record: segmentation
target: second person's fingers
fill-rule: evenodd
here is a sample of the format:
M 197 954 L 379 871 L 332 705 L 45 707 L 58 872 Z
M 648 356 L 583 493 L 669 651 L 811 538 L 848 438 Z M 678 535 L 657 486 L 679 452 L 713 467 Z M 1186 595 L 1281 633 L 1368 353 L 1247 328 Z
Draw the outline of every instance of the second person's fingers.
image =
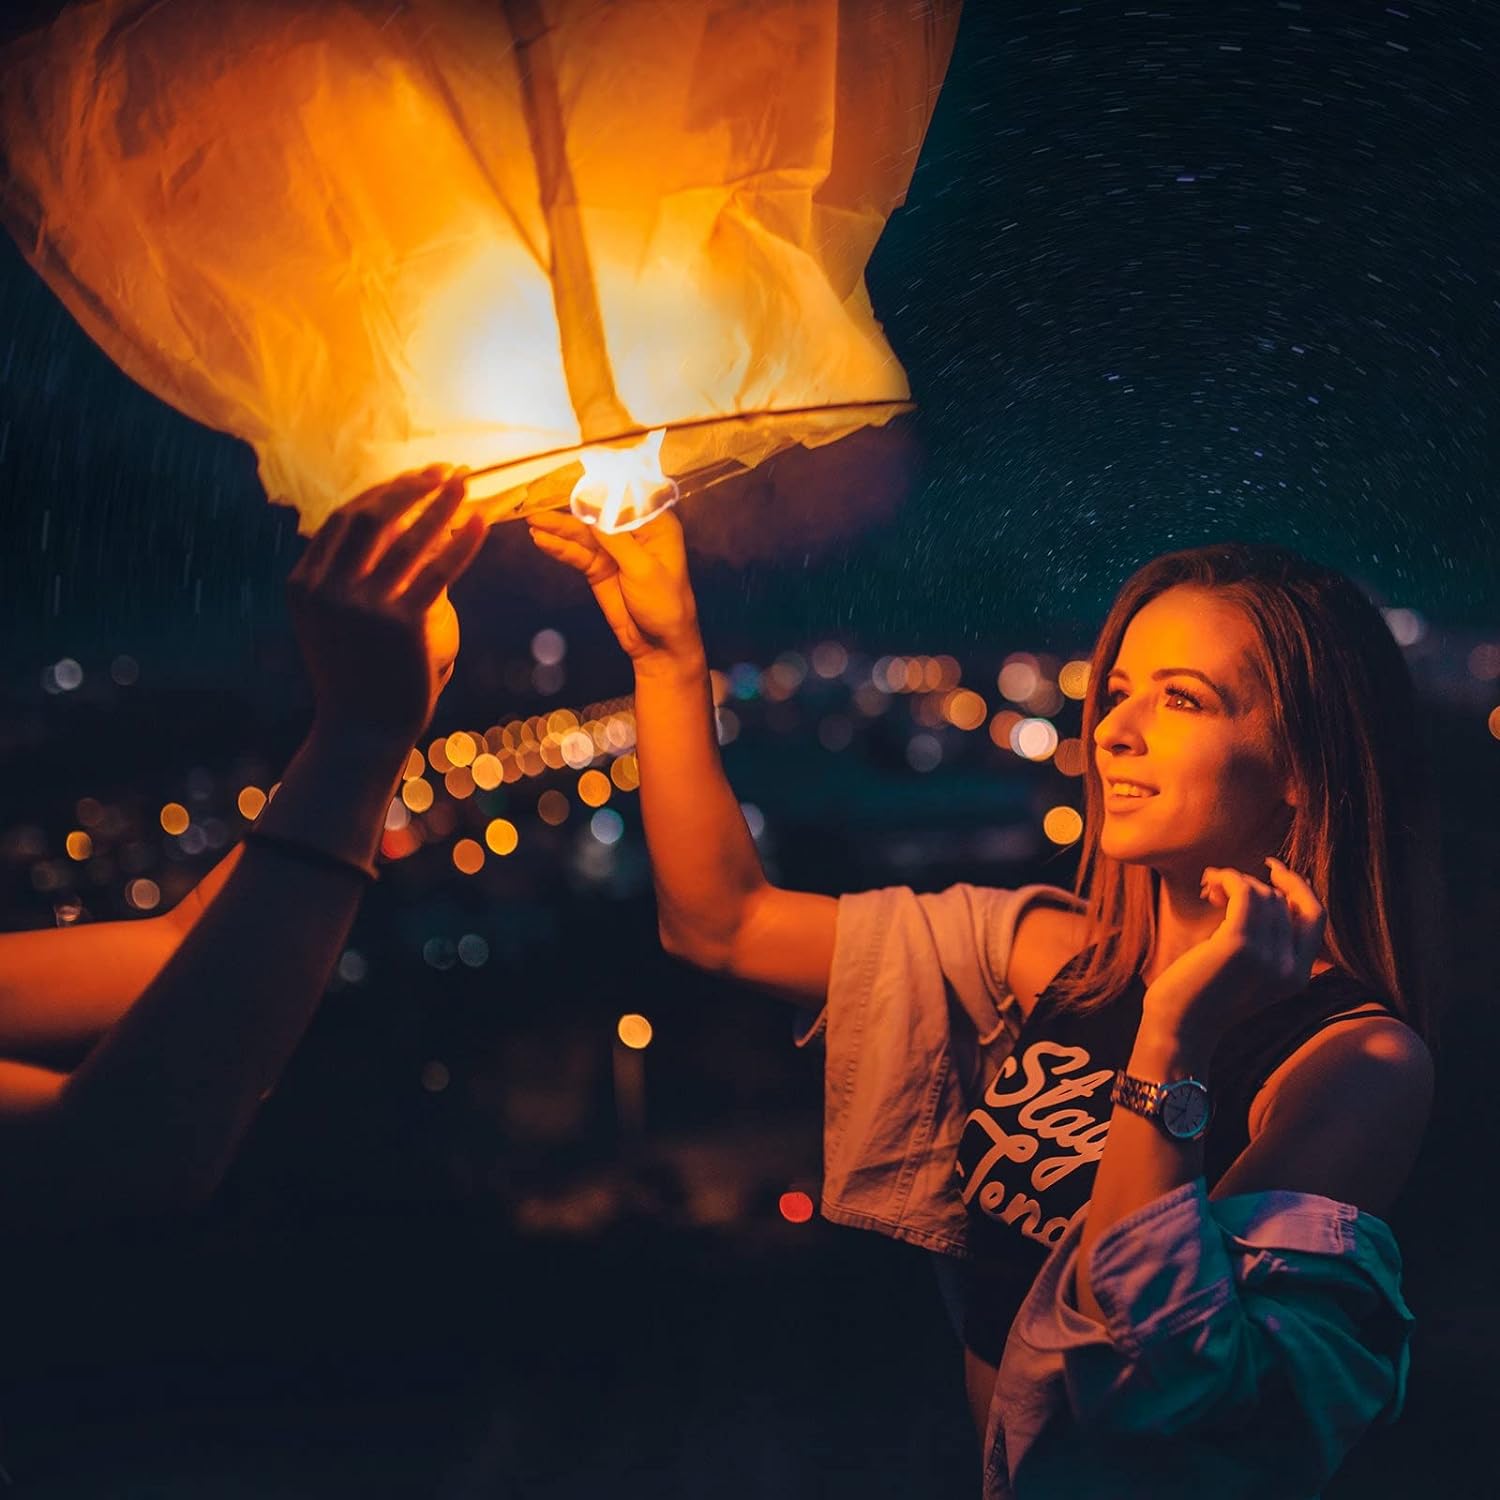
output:
M 366 578 L 367 585 L 381 593 L 396 591 L 419 566 L 463 503 L 463 480 L 449 480 L 423 507 L 405 531 L 395 537 L 382 555 L 376 559 Z
M 408 584 L 402 597 L 414 608 L 425 611 L 445 588 L 461 576 L 477 555 L 487 534 L 487 526 L 480 516 L 472 515 L 441 547 L 434 557 L 420 569 Z

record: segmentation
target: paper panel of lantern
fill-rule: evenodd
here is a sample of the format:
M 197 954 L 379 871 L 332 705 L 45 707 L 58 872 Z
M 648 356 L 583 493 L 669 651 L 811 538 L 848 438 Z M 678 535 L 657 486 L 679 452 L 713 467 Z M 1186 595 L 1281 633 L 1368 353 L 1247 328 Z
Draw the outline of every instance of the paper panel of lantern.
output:
M 1 212 L 25 254 L 86 330 L 133 379 L 193 418 L 251 443 L 268 496 L 297 508 L 305 532 L 355 493 L 400 471 L 442 461 L 475 470 L 469 493 L 495 520 L 563 502 L 581 477 L 582 450 L 635 447 L 660 429 L 660 466 L 693 491 L 797 443 L 815 447 L 906 409 L 910 388 L 872 312 L 862 276 L 872 248 L 908 185 L 957 28 L 958 0 L 847 7 L 836 0 L 545 0 L 300 3 L 260 0 L 141 7 L 136 0 L 95 0 L 6 49 L 0 102 Z

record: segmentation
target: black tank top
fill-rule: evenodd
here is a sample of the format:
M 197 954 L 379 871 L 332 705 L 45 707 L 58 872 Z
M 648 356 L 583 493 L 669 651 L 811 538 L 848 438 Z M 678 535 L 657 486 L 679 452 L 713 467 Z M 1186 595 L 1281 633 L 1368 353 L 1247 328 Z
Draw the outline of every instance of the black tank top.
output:
M 1038 998 L 1010 1055 L 966 1121 L 954 1170 L 967 1207 L 972 1258 L 963 1265 L 965 1343 L 992 1364 L 997 1364 L 1014 1316 L 1047 1255 L 1088 1200 L 1108 1132 L 1114 1072 L 1127 1064 L 1142 1017 L 1144 985 L 1138 975 L 1120 996 L 1086 1013 L 1056 1004 L 1056 979 Z M 1349 1015 L 1391 1013 L 1363 984 L 1336 968 L 1317 974 L 1301 993 L 1267 1006 L 1227 1033 L 1212 1055 L 1207 1080 L 1214 1109 L 1204 1143 L 1205 1179 L 1210 1189 L 1249 1143 L 1248 1115 L 1254 1098 L 1272 1072 L 1318 1030 Z M 1085 961 L 1080 954 L 1057 977 L 1073 972 Z

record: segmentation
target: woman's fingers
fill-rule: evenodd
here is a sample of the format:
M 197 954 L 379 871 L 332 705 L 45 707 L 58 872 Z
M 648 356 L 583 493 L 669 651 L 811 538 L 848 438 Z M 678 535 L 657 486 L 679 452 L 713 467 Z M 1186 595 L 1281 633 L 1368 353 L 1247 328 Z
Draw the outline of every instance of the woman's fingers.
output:
M 471 515 L 462 527 L 455 531 L 426 565 L 422 567 L 411 580 L 401 597 L 418 612 L 425 612 L 443 590 L 464 573 L 482 547 L 487 531 L 484 521 L 477 515 Z
M 586 575 L 592 583 L 616 572 L 612 560 L 583 541 L 570 539 L 552 531 L 529 525 L 530 537 L 539 550 Z
M 526 515 L 524 519 L 532 529 L 591 546 L 595 529 L 565 510 L 550 509 L 537 511 Z
M 1307 880 L 1278 859 L 1268 858 L 1267 863 L 1272 883 L 1285 898 L 1294 928 L 1298 961 L 1308 971 L 1321 950 L 1327 918 L 1326 910 Z
M 382 595 L 397 591 L 420 566 L 444 532 L 462 504 L 464 496 L 464 480 L 457 478 L 446 481 L 431 500 L 427 501 L 405 530 L 396 535 L 382 555 L 375 559 L 365 579 L 365 584 Z

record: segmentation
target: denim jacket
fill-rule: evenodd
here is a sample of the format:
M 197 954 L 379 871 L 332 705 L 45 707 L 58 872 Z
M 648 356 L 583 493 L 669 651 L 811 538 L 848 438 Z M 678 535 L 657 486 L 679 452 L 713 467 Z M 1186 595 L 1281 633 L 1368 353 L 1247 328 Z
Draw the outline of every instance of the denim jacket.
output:
M 1366 1427 L 1396 1417 L 1403 1402 L 1413 1319 L 1400 1293 L 1400 1255 L 1387 1225 L 1347 1204 L 1309 1194 L 1270 1191 L 1210 1201 L 1201 1179 L 1174 1190 L 1110 1226 L 1092 1251 L 1092 1289 L 1107 1321 L 1101 1325 L 1078 1309 L 1074 1291 L 1081 1217 L 1049 1255 L 1011 1329 L 999 1370 L 985 1438 L 985 1500 L 1087 1500 L 1091 1497 L 1278 1497 L 1311 1500 Z M 835 1222 L 875 1230 L 946 1255 L 965 1257 L 967 1217 L 952 1173 L 958 1140 L 971 1103 L 1014 1044 L 1022 1017 L 1004 981 L 1016 921 L 1034 898 L 1076 908 L 1075 897 L 1046 885 L 1001 891 L 961 885 L 931 896 L 896 887 L 841 898 L 828 1003 L 798 1039 L 826 1044 L 823 1214 Z

